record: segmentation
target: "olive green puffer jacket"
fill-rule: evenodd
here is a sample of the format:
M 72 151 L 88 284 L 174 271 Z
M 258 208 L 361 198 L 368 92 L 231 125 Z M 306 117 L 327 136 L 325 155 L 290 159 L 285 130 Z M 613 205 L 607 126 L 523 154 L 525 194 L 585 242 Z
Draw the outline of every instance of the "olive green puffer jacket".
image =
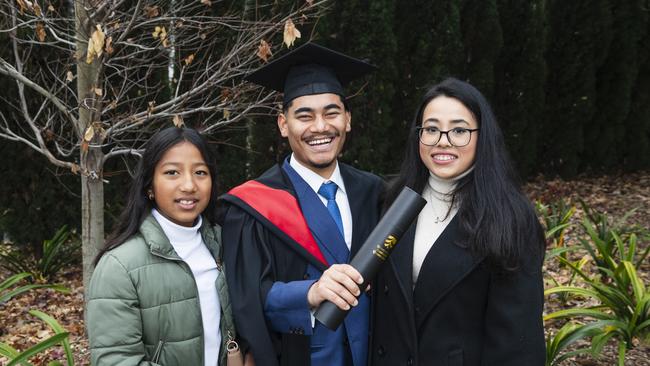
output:
M 138 233 L 121 245 L 103 255 L 94 272 L 87 293 L 86 324 L 90 342 L 92 364 L 97 366 L 106 365 L 185 365 L 199 366 L 204 364 L 204 350 L 201 312 L 196 284 L 190 268 L 176 253 L 155 218 L 150 215 L 142 224 Z M 221 257 L 220 227 L 211 227 L 204 219 L 201 232 L 203 240 L 215 259 L 220 272 L 215 283 L 221 305 L 221 333 L 222 339 L 220 364 L 225 365 L 226 341 L 235 335 L 232 315 Z

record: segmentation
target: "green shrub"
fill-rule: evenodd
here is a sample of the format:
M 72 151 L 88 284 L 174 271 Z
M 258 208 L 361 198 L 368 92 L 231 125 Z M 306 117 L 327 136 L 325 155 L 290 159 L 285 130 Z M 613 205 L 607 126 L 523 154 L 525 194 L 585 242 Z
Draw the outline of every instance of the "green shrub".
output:
M 32 253 L 24 251 L 24 248 L 19 248 L 10 245 L 0 249 L 0 266 L 14 273 L 27 272 L 31 273 L 36 280 L 46 280 L 50 279 L 68 265 L 79 261 L 80 255 L 81 241 L 70 232 L 64 224 L 54 235 L 51 239 L 43 241 L 42 248 L 42 255 L 38 258 Z
M 592 298 L 598 301 L 598 305 L 582 308 L 573 308 L 560 310 L 545 316 L 544 320 L 560 318 L 593 318 L 597 321 L 584 325 L 599 330 L 592 338 L 591 354 L 595 357 L 599 355 L 607 341 L 613 338 L 618 341 L 619 365 L 623 366 L 626 350 L 634 347 L 634 338 L 645 342 L 650 334 L 650 291 L 645 283 L 638 275 L 634 263 L 627 260 L 607 262 L 614 269 L 599 267 L 601 271 L 607 274 L 607 278 L 597 275 L 589 275 L 569 261 L 559 258 L 585 281 L 589 288 L 584 288 L 572 286 L 558 286 L 545 291 L 546 295 L 565 292 Z M 636 236 L 632 235 L 629 241 L 634 241 Z M 635 245 L 629 242 L 630 246 Z
M 0 305 L 6 302 L 12 298 L 24 292 L 29 291 L 33 289 L 44 288 L 50 288 L 56 291 L 67 293 L 70 291 L 66 288 L 60 285 L 44 284 L 34 284 L 24 285 L 10 290 L 10 288 L 22 280 L 32 276 L 32 274 L 26 272 L 22 272 L 13 275 L 7 279 L 0 283 Z
M 547 205 L 544 204 L 540 201 L 536 201 L 536 208 L 538 215 L 542 218 L 545 228 L 545 235 L 547 240 L 555 247 L 565 247 L 565 231 L 570 224 L 570 219 L 575 214 L 576 206 L 567 201 L 562 198 Z
M 582 354 L 589 353 L 590 348 L 582 348 L 567 352 L 561 353 L 563 351 L 570 345 L 578 340 L 596 335 L 599 331 L 593 324 L 589 325 L 580 324 L 572 322 L 566 322 L 552 337 L 549 333 L 546 340 L 546 366 L 551 366 L 558 365 L 567 358 Z
M 0 355 L 5 356 L 10 361 L 6 366 L 21 365 L 32 366 L 27 360 L 35 355 L 60 344 L 64 347 L 67 362 L 66 366 L 74 366 L 74 360 L 68 338 L 69 334 L 54 318 L 38 310 L 30 310 L 29 313 L 45 322 L 54 332 L 54 335 L 42 341 L 22 352 L 20 352 L 7 344 L 0 342 Z M 10 290 L 9 289 L 20 281 L 32 275 L 29 273 L 24 272 L 13 275 L 6 280 L 0 283 L 0 304 L 1 304 L 24 292 L 39 288 L 50 288 L 68 294 L 69 290 L 59 285 L 43 284 L 34 284 L 26 285 Z M 52 366 L 61 365 L 59 361 L 52 361 L 47 366 Z

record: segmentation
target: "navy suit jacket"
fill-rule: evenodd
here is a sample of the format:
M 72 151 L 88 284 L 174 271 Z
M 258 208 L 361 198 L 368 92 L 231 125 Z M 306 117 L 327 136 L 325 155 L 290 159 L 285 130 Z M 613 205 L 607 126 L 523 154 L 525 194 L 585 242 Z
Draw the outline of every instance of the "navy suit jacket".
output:
M 343 325 L 336 331 L 331 331 L 318 322 L 312 330 L 309 308 L 306 299 L 308 289 L 331 263 L 348 263 L 378 221 L 380 202 L 379 198 L 384 183 L 374 175 L 340 164 L 341 173 L 345 184 L 352 215 L 353 231 L 351 254 L 347 257 L 339 250 L 345 243 L 333 220 L 315 192 L 285 163 L 285 167 L 275 166 L 255 181 L 293 196 L 299 205 L 299 213 L 290 220 L 304 220 L 327 265 L 293 239 L 271 213 L 264 215 L 235 194 L 228 194 L 221 197 L 226 209 L 223 225 L 224 258 L 236 325 L 240 336 L 249 344 L 258 365 L 342 365 L 349 349 L 355 366 L 367 365 L 369 302 L 365 294 L 360 299 L 360 303 L 350 312 Z

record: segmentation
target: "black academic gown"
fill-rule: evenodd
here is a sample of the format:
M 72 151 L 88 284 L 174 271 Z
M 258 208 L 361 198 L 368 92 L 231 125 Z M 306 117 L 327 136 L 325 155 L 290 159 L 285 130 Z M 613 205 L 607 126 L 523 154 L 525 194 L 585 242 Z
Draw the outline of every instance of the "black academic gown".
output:
M 308 279 L 307 266 L 311 265 L 322 271 L 327 267 L 283 232 L 236 197 L 227 194 L 221 197 L 222 211 L 222 240 L 224 247 L 225 270 L 231 296 L 232 309 L 235 320 L 238 336 L 251 346 L 252 353 L 258 366 L 293 365 L 310 365 L 310 338 L 298 332 L 290 333 L 278 333 L 271 331 L 264 315 L 264 306 L 268 292 L 275 281 L 287 282 Z M 380 210 L 380 195 L 383 189 L 383 182 L 376 176 L 339 163 L 340 171 L 346 188 L 352 216 L 353 230 L 351 249 L 351 258 L 356 253 L 378 221 Z M 271 168 L 256 180 L 266 186 L 285 191 L 295 197 L 295 193 L 288 177 L 279 164 Z
M 458 217 L 454 217 L 425 257 L 414 290 L 412 284 L 413 244 L 416 224 L 412 225 L 396 247 L 375 281 L 372 299 L 371 340 L 370 364 L 374 366 L 422 365 L 447 366 L 543 366 L 545 358 L 545 344 L 542 321 L 543 299 L 543 286 L 541 270 L 542 259 L 535 255 L 515 273 L 508 275 L 499 275 L 488 269 L 483 260 L 474 258 L 468 250 L 454 243 L 459 239 Z

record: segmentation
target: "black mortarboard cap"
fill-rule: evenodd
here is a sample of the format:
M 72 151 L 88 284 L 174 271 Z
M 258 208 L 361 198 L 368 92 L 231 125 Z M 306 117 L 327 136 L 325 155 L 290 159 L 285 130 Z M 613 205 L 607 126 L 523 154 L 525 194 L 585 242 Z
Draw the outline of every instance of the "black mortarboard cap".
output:
M 306 95 L 329 93 L 337 94 L 345 98 L 343 86 L 375 69 L 375 67 L 365 62 L 313 43 L 307 43 L 276 59 L 245 77 L 249 81 L 268 88 L 284 93 L 284 100 L 285 104 L 298 97 Z

